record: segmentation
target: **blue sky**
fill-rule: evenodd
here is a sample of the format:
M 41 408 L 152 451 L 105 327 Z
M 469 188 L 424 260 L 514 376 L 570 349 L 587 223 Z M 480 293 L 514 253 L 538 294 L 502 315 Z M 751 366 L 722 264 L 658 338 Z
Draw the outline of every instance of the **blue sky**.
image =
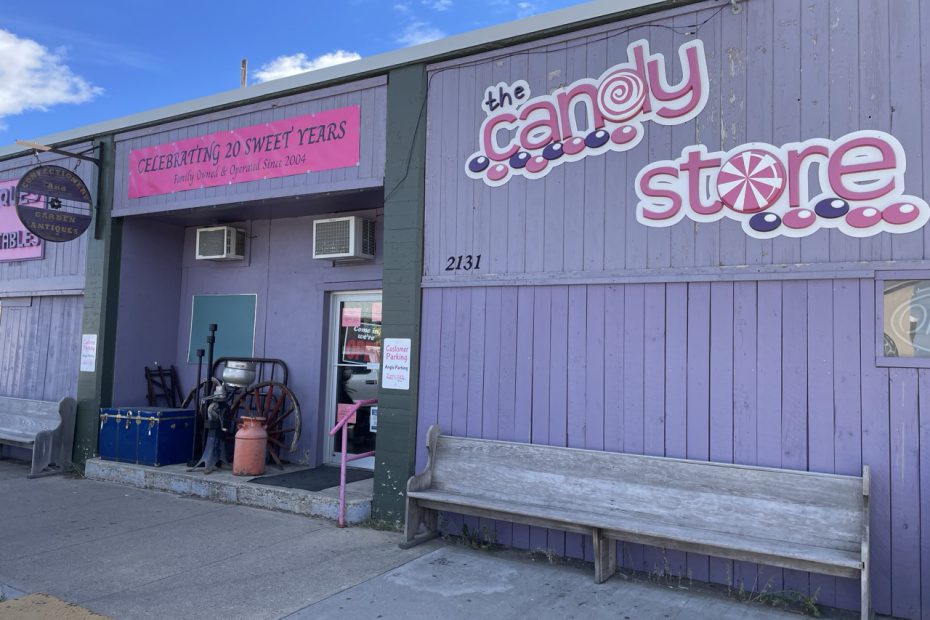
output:
M 239 87 L 241 58 L 249 58 L 249 84 L 303 70 L 367 56 L 582 3 L 578 0 L 342 0 L 336 3 L 319 0 L 262 1 L 164 0 L 157 2 L 114 1 L 4 0 L 0 20 L 0 145 L 9 145 L 17 139 L 30 139 Z

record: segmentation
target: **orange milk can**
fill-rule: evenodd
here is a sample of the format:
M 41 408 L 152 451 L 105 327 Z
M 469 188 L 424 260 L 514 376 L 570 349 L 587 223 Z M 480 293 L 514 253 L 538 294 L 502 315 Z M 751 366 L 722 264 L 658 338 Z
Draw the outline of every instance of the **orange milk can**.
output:
M 265 418 L 261 417 L 241 417 L 242 424 L 235 436 L 235 445 L 233 461 L 233 474 L 241 476 L 257 476 L 265 473 L 265 458 L 267 442 L 267 433 L 263 425 Z

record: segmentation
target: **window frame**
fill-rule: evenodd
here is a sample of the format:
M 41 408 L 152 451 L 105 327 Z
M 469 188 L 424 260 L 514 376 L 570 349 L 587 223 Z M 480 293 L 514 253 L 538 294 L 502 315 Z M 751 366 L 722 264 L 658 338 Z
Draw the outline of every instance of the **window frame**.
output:
M 899 368 L 925 368 L 930 369 L 930 357 L 888 357 L 884 355 L 884 290 L 886 281 L 903 280 L 925 280 L 930 281 L 930 270 L 891 270 L 887 271 L 875 271 L 875 332 L 874 336 L 875 354 L 875 363 L 876 367 Z

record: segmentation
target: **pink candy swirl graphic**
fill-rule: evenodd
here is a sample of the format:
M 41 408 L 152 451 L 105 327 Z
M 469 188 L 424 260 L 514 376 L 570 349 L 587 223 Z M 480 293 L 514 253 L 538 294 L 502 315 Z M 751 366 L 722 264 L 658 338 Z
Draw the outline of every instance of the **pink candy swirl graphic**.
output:
M 646 97 L 646 88 L 640 75 L 631 69 L 619 69 L 604 77 L 601 81 L 598 91 L 598 104 L 603 115 L 608 119 L 615 122 L 621 122 L 626 121 L 634 117 L 640 112 Z

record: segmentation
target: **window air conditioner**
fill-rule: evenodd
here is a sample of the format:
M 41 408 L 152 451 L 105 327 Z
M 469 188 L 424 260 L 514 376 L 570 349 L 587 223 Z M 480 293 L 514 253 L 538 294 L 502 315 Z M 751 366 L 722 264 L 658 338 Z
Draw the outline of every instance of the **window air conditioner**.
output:
M 353 216 L 344 217 L 314 220 L 313 249 L 313 258 L 340 262 L 347 261 L 370 260 L 375 258 L 375 221 Z
M 245 231 L 229 226 L 217 226 L 215 227 L 199 228 L 196 232 L 196 260 L 239 260 L 244 259 Z

